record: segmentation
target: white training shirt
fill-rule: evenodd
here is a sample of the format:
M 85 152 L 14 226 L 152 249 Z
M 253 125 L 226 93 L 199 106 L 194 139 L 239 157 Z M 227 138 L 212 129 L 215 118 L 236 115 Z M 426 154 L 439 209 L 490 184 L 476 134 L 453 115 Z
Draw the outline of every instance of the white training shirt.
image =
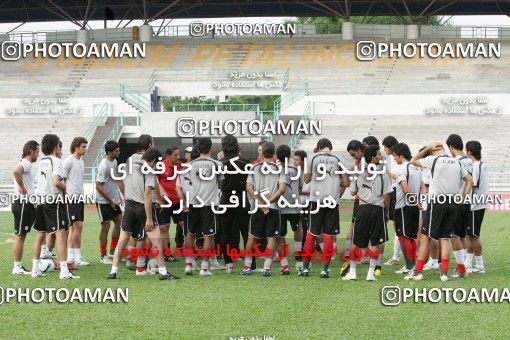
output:
M 70 155 L 66 158 L 65 158 L 62 164 L 64 177 L 66 184 L 66 194 L 73 196 L 83 195 L 84 191 L 84 163 L 82 158 L 78 159 L 73 156 L 74 155 Z
M 52 155 L 41 157 L 38 166 L 37 177 L 37 183 L 36 194 L 43 196 L 51 195 L 55 195 L 55 196 L 63 194 L 62 190 L 56 187 L 53 182 L 53 176 L 59 176 L 62 180 L 63 176 L 62 160 Z
M 32 172 L 32 163 L 24 157 L 20 162 L 19 164 L 22 168 L 23 173 L 22 174 L 22 181 L 25 188 L 27 194 L 32 196 L 35 192 L 34 184 L 34 180 Z M 15 179 L 14 182 L 14 191 L 17 195 L 19 192 L 19 186 L 16 181 Z

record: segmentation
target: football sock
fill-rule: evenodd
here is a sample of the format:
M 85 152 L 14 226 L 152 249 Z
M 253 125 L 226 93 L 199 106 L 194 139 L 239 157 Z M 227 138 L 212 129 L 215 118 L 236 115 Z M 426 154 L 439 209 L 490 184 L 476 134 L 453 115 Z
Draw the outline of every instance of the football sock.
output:
M 114 238 L 112 237 L 110 245 L 110 252 L 114 252 L 118 243 L 118 238 Z M 105 243 L 105 247 L 106 248 L 106 245 Z M 105 251 L 107 250 L 105 249 Z
M 270 270 L 271 268 L 272 261 L 273 261 L 271 257 L 266 257 L 264 261 L 264 270 Z
M 344 253 L 347 258 L 350 257 L 351 243 L 352 245 L 351 239 L 346 239 L 345 242 L 345 249 Z
M 415 270 L 419 271 L 417 272 L 422 272 L 423 270 L 423 266 L 424 268 L 425 261 L 420 259 L 417 259 L 415 267 Z
M 396 260 L 400 260 L 401 243 L 399 242 L 399 238 L 396 236 L 395 235 L 394 244 L 393 254 L 392 258 Z
M 302 259 L 301 253 L 302 249 L 302 242 L 300 241 L 295 241 L 295 260 L 297 261 L 301 261 Z
M 100 254 L 101 256 L 105 256 L 106 255 L 106 251 L 107 245 L 105 244 L 101 244 L 100 247 Z
M 449 260 L 450 259 L 444 258 L 441 261 L 441 271 L 442 273 L 446 273 L 448 272 Z
M 40 270 L 39 267 L 39 260 L 33 259 L 32 272 L 36 272 Z
M 65 274 L 69 272 L 68 267 L 67 261 L 64 261 L 60 262 L 60 267 L 61 269 L 60 268 L 61 273 Z
M 482 255 L 478 256 L 475 256 L 476 266 L 476 268 L 484 268 L 484 263 Z
M 303 257 L 303 261 L 305 264 L 309 264 L 311 261 L 311 256 L 307 254 L 312 254 L 314 252 L 315 236 L 311 235 L 313 234 L 308 233 L 306 239 L 304 247 L 304 252 L 308 255 L 304 256 Z
M 474 255 L 473 253 L 466 253 L 465 265 L 469 267 L 472 267 Z

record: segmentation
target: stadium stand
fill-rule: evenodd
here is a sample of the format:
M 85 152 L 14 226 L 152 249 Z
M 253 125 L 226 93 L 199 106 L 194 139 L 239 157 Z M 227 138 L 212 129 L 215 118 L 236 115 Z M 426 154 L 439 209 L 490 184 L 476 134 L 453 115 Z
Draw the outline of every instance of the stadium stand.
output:
M 101 62 L 94 59 L 80 63 L 46 58 L 44 65 L 37 62 L 0 62 L 0 71 L 6 76 L 0 80 L 1 97 L 13 97 L 27 95 L 70 95 L 76 97 L 105 97 L 118 95 L 120 83 L 127 85 L 144 93 L 150 92 L 147 82 L 153 72 L 157 71 L 157 80 L 168 82 L 193 82 L 205 77 L 209 82 L 225 80 L 228 70 L 261 68 L 272 69 L 289 69 L 291 82 L 308 81 L 310 94 L 371 94 L 400 93 L 442 93 L 446 90 L 467 92 L 500 93 L 510 91 L 510 85 L 502 79 L 508 64 L 510 51 L 502 41 L 502 58 L 449 60 L 440 61 L 429 59 L 393 59 L 365 62 L 356 62 L 354 54 L 354 44 L 339 42 L 337 37 L 330 35 L 288 38 L 277 37 L 265 38 L 221 38 L 209 40 L 182 38 L 161 38 L 150 43 L 148 49 L 157 58 L 170 58 L 169 62 L 157 61 Z M 214 48 L 215 53 L 221 48 L 229 57 L 221 59 L 220 66 L 213 64 L 213 57 L 192 61 L 204 46 Z M 269 46 L 272 52 L 271 62 L 263 62 L 261 51 Z M 172 46 L 180 46 L 173 57 L 168 56 Z M 257 53 L 247 52 L 255 45 Z
M 156 37 L 147 45 L 154 57 L 148 60 L 110 61 L 106 62 L 93 59 L 86 61 L 66 60 L 46 58 L 43 64 L 40 60 L 8 62 L 0 62 L 0 72 L 5 75 L 0 81 L 0 98 L 21 98 L 29 96 L 61 96 L 85 100 L 89 98 L 120 98 L 139 114 L 153 109 L 148 98 L 155 88 L 173 84 L 181 88 L 194 88 L 198 82 L 226 81 L 230 72 L 241 70 L 251 71 L 260 69 L 277 70 L 285 79 L 290 88 L 281 92 L 282 98 L 275 113 L 277 120 L 280 113 L 308 95 L 383 94 L 462 93 L 510 93 L 510 84 L 504 77 L 510 58 L 507 41 L 502 40 L 502 58 L 468 60 L 396 59 L 362 62 L 355 61 L 354 43 L 340 41 L 337 35 L 302 35 L 293 37 L 218 37 L 214 39 L 192 39 L 184 37 Z M 504 130 L 510 122 L 505 115 L 476 121 L 477 117 L 469 118 L 460 122 L 450 117 L 408 117 L 401 119 L 379 116 L 375 117 L 368 114 L 361 119 L 355 116 L 322 116 L 325 136 L 333 136 L 333 144 L 343 149 L 350 139 L 358 139 L 370 134 L 380 138 L 393 133 L 399 140 L 408 141 L 413 152 L 432 139 L 444 140 L 454 126 L 467 142 L 471 137 L 480 140 L 484 146 L 484 155 L 495 173 L 509 165 L 510 149 L 505 143 L 510 135 Z M 89 153 L 85 159 L 86 166 L 93 166 L 104 140 L 118 120 L 110 116 L 91 141 Z M 70 143 L 65 138 L 83 134 L 93 118 L 79 118 L 74 125 L 59 116 L 60 128 L 70 136 L 64 138 L 65 144 Z M 193 59 L 200 53 L 217 53 L 221 49 L 227 56 L 217 65 L 212 57 Z M 297 146 L 312 151 L 316 139 L 305 136 Z M 31 138 L 40 138 L 44 132 L 33 133 L 32 129 L 23 129 L 19 141 Z M 5 159 L 0 160 L 0 169 L 10 168 L 17 155 L 5 155 Z M 40 118 L 35 124 L 46 127 L 53 120 Z M 266 47 L 271 51 L 269 57 L 262 52 Z M 478 127 L 477 134 L 473 134 L 473 123 Z M 210 95 L 215 92 L 196 93 L 196 95 Z M 140 125 L 138 118 L 132 125 Z M 170 95 L 181 95 L 177 90 Z M 257 53 L 249 53 L 250 49 L 255 49 Z M 123 109 L 114 113 L 127 112 Z M 412 129 L 420 125 L 420 130 Z M 422 40 L 429 43 L 435 40 Z M 17 124 L 14 118 L 11 124 Z
M 91 124 L 93 119 L 92 117 L 59 117 L 45 118 L 37 117 L 28 119 L 22 118 L 9 117 L 1 120 L 8 119 L 8 123 L 4 123 L 0 124 L 0 141 L 4 146 L 0 160 L 0 177 L 3 182 L 8 181 L 12 181 L 12 169 L 16 163 L 21 157 L 21 151 L 25 142 L 29 140 L 33 140 L 40 141 L 45 133 L 54 133 L 59 135 L 63 143 L 63 158 L 70 154 L 69 146 L 73 138 L 77 136 L 84 135 L 84 133 Z

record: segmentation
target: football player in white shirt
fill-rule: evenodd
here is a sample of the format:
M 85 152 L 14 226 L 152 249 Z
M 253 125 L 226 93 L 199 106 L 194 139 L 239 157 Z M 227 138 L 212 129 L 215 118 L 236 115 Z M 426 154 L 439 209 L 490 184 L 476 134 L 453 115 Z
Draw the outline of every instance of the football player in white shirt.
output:
M 480 231 L 484 216 L 485 210 L 489 205 L 485 198 L 489 196 L 488 177 L 488 170 L 485 162 L 481 162 L 481 144 L 477 141 L 468 141 L 466 144 L 466 151 L 468 156 L 473 163 L 473 175 L 472 175 L 474 184 L 473 189 L 473 198 L 484 198 L 480 203 L 474 201 L 471 207 L 472 213 L 472 219 L 470 227 L 467 232 L 469 242 L 468 243 L 466 262 L 466 269 L 468 273 L 470 272 L 480 274 L 485 274 L 485 269 L 482 254 L 482 244 L 480 238 Z M 473 254 L 475 258 L 475 267 L 472 268 Z
M 13 247 L 13 253 L 14 265 L 12 271 L 13 275 L 29 275 L 32 273 L 23 267 L 22 262 L 23 249 L 26 236 L 32 227 L 35 217 L 35 206 L 28 200 L 29 196 L 34 194 L 34 187 L 32 169 L 32 164 L 37 160 L 39 153 L 39 144 L 32 140 L 25 143 L 23 148 L 22 159 L 15 167 L 13 171 L 15 181 L 14 186 L 15 194 L 21 196 L 20 199 L 13 201 L 11 208 L 14 218 L 15 239 Z
M 419 250 L 415 268 L 405 279 L 410 280 L 421 280 L 423 277 L 422 273 L 424 265 L 429 253 L 429 240 L 434 239 L 439 240 L 441 247 L 441 269 L 440 280 L 444 282 L 449 279 L 447 274 L 450 256 L 450 248 L 449 241 L 453 239 L 458 227 L 457 219 L 459 206 L 455 200 L 455 196 L 459 195 L 459 189 L 462 185 L 462 182 L 466 183 L 462 193 L 462 198 L 465 199 L 471 191 L 473 183 L 472 177 L 461 163 L 457 160 L 451 157 L 447 156 L 443 147 L 440 143 L 431 143 L 428 147 L 419 152 L 411 161 L 411 164 L 431 170 L 431 178 L 429 187 L 430 207 L 430 220 L 428 224 L 423 224 Z M 458 263 L 456 272 L 460 272 L 461 263 Z M 433 155 L 423 158 L 424 155 L 429 152 Z
M 383 139 L 382 143 L 386 157 L 386 168 L 390 176 L 393 191 L 390 195 L 390 205 L 389 210 L 390 218 L 393 222 L 393 227 L 394 231 L 396 230 L 395 219 L 394 220 L 396 198 L 397 180 L 397 174 L 399 165 L 396 162 L 394 158 L 392 148 L 398 143 L 397 139 L 393 136 L 388 136 Z M 400 246 L 399 239 L 395 233 L 394 242 L 393 253 L 392 257 L 388 261 L 383 264 L 387 265 L 395 265 L 399 264 L 400 260 L 401 247 Z M 376 276 L 378 274 L 376 270 Z
M 49 259 L 52 258 L 56 258 L 54 250 L 56 235 L 53 233 L 50 234 L 47 234 L 45 239 L 41 247 L 41 252 L 40 257 Z M 61 159 L 63 155 L 62 149 L 63 147 L 62 141 L 59 141 L 58 147 L 55 154 L 57 158 Z M 73 263 L 68 261 L 68 266 L 70 270 L 74 269 Z M 60 271 L 60 264 L 57 262 L 55 262 L 56 269 Z
M 84 214 L 84 170 L 84 166 L 83 157 L 87 150 L 88 141 L 82 137 L 75 137 L 72 142 L 70 148 L 71 153 L 62 163 L 66 185 L 66 195 L 70 201 L 67 204 L 68 220 L 70 224 L 69 233 L 69 238 L 68 261 L 72 262 L 76 265 L 84 266 L 88 266 L 89 262 L 84 259 L 81 253 L 81 236 L 83 228 Z
M 465 260 L 467 246 L 466 241 L 466 233 L 472 219 L 472 213 L 470 203 L 464 203 L 459 205 L 459 208 L 457 222 L 453 239 L 452 240 L 452 248 L 457 264 L 457 268 L 451 276 L 454 277 L 463 277 L 466 272 L 466 269 L 464 264 Z M 456 134 L 452 134 L 447 138 L 446 143 L 452 156 L 456 158 L 462 165 L 468 173 L 470 175 L 472 175 L 473 167 L 471 160 L 463 153 L 463 142 L 461 137 Z M 459 188 L 459 193 L 463 193 L 465 186 L 464 182 Z
M 396 236 L 400 242 L 406 265 L 395 273 L 405 274 L 412 270 L 415 264 L 416 260 L 417 245 L 416 240 L 418 237 L 420 211 L 418 206 L 410 201 L 408 197 L 418 197 L 421 187 L 421 172 L 420 168 L 410 164 L 411 154 L 409 147 L 404 143 L 397 143 L 392 147 L 395 161 L 399 165 L 396 170 L 397 178 L 395 213 L 395 218 Z
M 111 235 L 110 252 L 112 258 L 120 236 L 120 227 L 122 220 L 122 211 L 120 206 L 126 205 L 123 198 L 124 192 L 124 184 L 122 180 L 114 178 L 120 178 L 117 162 L 120 152 L 119 144 L 115 140 L 110 140 L 105 143 L 104 149 L 105 151 L 105 156 L 99 164 L 95 181 L 96 195 L 96 205 L 101 225 L 101 230 L 99 235 L 100 247 L 101 263 L 106 264 L 113 264 L 107 255 L 108 234 L 111 222 L 115 224 Z
M 57 157 L 60 151 L 59 149 L 60 141 L 58 136 L 53 134 L 47 134 L 42 138 L 41 147 L 44 155 L 39 162 L 37 176 L 37 185 L 36 194 L 39 195 L 41 202 L 36 209 L 36 216 L 34 229 L 38 231 L 34 244 L 33 259 L 32 277 L 39 277 L 44 275 L 39 268 L 39 260 L 41 245 L 47 233 L 50 234 L 56 234 L 58 256 L 60 260 L 60 279 L 78 279 L 78 276 L 69 271 L 67 260 L 67 244 L 69 221 L 68 223 L 67 214 L 65 210 L 64 197 L 66 186 L 63 180 L 63 172 L 61 159 Z

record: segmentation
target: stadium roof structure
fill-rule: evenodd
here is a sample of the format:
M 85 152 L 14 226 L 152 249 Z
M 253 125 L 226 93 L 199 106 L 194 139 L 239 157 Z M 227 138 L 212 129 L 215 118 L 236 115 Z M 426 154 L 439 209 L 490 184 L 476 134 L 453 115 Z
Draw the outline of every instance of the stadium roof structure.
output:
M 437 15 L 510 15 L 510 1 L 484 0 L 382 0 L 378 1 L 360 0 L 252 0 L 245 1 L 233 0 L 79 0 L 2 0 L 0 4 L 0 23 L 13 23 L 59 21 L 70 21 L 83 28 L 89 20 L 129 20 L 142 19 L 146 22 L 161 19 L 243 17 L 280 16 L 335 16 L 339 17 L 360 16 L 404 16 L 419 17 Z

